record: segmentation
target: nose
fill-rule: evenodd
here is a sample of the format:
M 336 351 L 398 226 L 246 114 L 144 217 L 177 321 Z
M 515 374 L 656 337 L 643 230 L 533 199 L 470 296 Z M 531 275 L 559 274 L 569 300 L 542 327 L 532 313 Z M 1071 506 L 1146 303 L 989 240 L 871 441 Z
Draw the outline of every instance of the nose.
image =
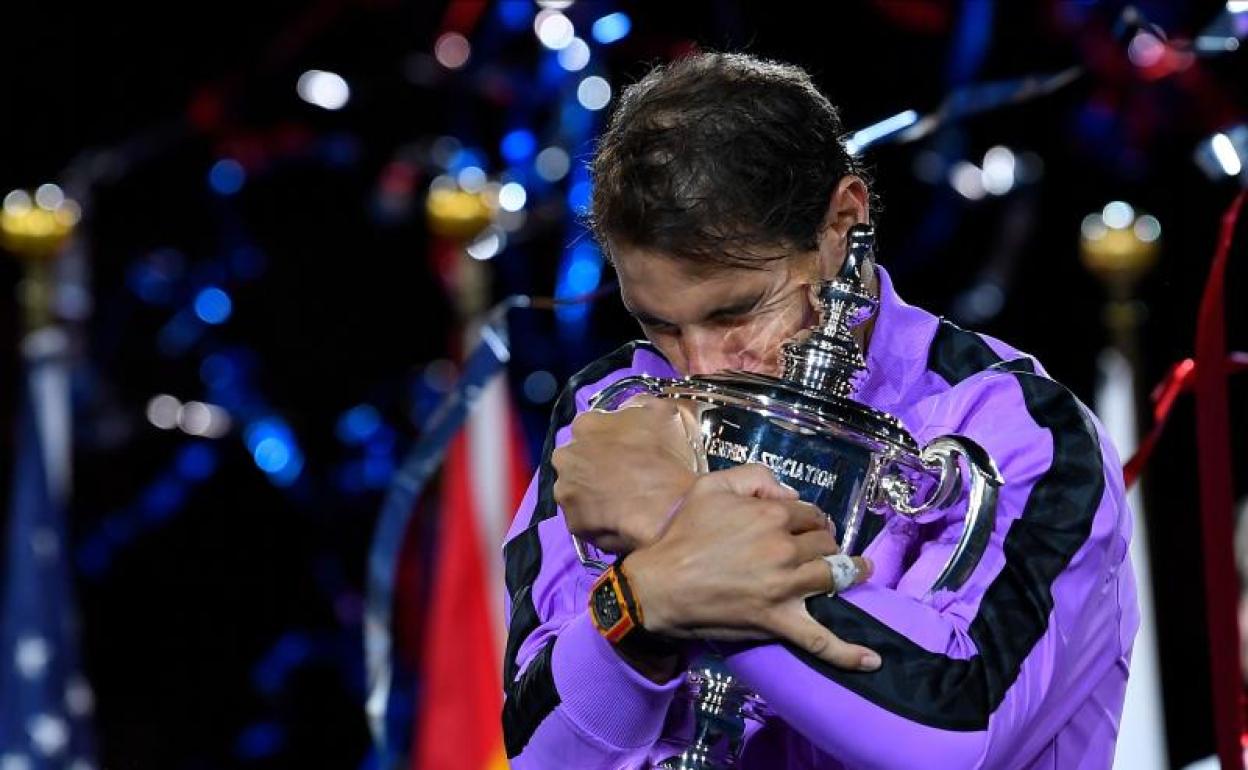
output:
M 681 332 L 681 350 L 687 369 L 687 374 L 692 376 L 742 368 L 741 356 L 724 333 L 713 330 L 686 329 Z

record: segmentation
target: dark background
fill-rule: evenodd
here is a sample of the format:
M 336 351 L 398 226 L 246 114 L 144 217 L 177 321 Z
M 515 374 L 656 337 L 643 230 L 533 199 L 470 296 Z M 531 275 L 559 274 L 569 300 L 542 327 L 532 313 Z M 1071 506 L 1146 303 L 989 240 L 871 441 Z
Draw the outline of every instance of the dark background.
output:
M 431 266 L 419 174 L 406 211 L 384 214 L 380 183 L 395 158 L 443 133 L 484 149 L 497 169 L 499 139 L 543 52 L 529 30 L 479 46 L 464 73 L 431 76 L 428 55 L 449 4 L 392 0 L 308 3 L 223 1 L 211 4 L 24 4 L 6 9 L 0 29 L 0 191 L 56 180 L 90 148 L 139 148 L 122 172 L 102 175 L 85 226 L 95 312 L 83 331 L 84 359 L 76 384 L 76 475 L 71 527 L 77 550 L 85 664 L 96 693 L 102 764 L 109 768 L 354 767 L 366 760 L 359 612 L 364 560 L 387 469 L 409 445 L 438 397 L 437 360 L 455 357 L 452 304 Z M 1221 214 L 1237 188 L 1205 177 L 1191 161 L 1197 142 L 1244 115 L 1244 55 L 1200 63 L 1191 71 L 1152 81 L 1128 62 L 1111 29 L 1122 3 L 996 2 L 647 2 L 574 4 L 567 12 L 579 26 L 615 9 L 631 14 L 632 34 L 593 53 L 616 91 L 655 63 L 695 46 L 748 51 L 804 65 L 854 128 L 906 109 L 930 110 L 956 85 L 1087 64 L 1092 74 L 1052 97 L 970 120 L 918 144 L 882 148 L 869 155 L 880 198 L 881 255 L 906 299 L 1032 351 L 1085 401 L 1092 401 L 1096 354 L 1108 341 L 1101 319 L 1104 291 L 1078 262 L 1079 221 L 1111 200 L 1124 199 L 1163 223 L 1163 259 L 1138 290 L 1146 306 L 1140 378 L 1146 389 L 1192 349 L 1196 309 Z M 1161 447 L 1147 489 L 1154 558 L 1172 566 L 1155 579 L 1171 758 L 1177 765 L 1212 752 L 1191 406 L 1184 402 Z M 206 399 L 202 357 L 215 352 L 232 362 L 251 402 L 281 416 L 298 435 L 306 464 L 299 484 L 276 487 L 257 468 L 237 435 L 200 443 L 147 424 L 144 407 L 157 392 Z M 579 338 L 536 311 L 514 319 L 511 378 L 531 441 L 539 438 L 550 403 L 526 396 L 521 385 L 536 370 L 562 378 L 636 333 L 613 295 L 595 304 Z M 997 143 L 1041 159 L 1043 177 L 1002 197 L 967 203 L 948 187 L 915 178 L 924 152 L 977 161 Z M 567 234 L 566 206 L 497 258 L 494 294 L 551 293 Z M 189 287 L 231 279 L 234 314 L 187 354 L 162 353 L 158 335 L 189 300 Z M 0 421 L 4 467 L 9 467 L 21 321 L 15 301 L 0 302 Z M 327 113 L 297 99 L 294 80 L 310 67 L 338 71 L 352 84 L 352 102 L 341 112 Z M 1193 37 L 1223 6 L 1205 1 L 1138 4 L 1151 19 L 1177 37 Z M 362 450 L 337 436 L 341 414 L 360 403 L 376 407 L 389 434 L 366 452 L 376 463 L 359 472 Z M 161 504 L 159 481 L 191 443 L 215 472 Z M 990 266 L 1009 275 L 1000 313 L 968 314 L 963 294 Z M 1240 244 L 1227 277 L 1231 347 L 1248 347 L 1242 291 L 1246 269 Z M 222 157 L 256 158 L 238 195 L 218 196 L 207 183 L 208 170 Z M 1244 383 L 1232 385 L 1238 495 L 1245 493 Z M 173 274 L 162 299 L 141 300 L 135 276 L 154 265 Z M 9 258 L 0 263 L 4 297 L 13 298 L 21 266 Z M 551 120 L 540 104 L 526 118 L 536 127 Z

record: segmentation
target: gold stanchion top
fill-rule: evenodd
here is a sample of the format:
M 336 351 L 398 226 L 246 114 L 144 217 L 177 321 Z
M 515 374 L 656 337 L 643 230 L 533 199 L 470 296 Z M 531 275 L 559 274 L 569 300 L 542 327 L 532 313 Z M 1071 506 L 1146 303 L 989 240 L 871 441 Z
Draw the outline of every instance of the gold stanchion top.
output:
M 1102 211 L 1087 215 L 1081 224 L 1080 253 L 1084 266 L 1106 284 L 1111 294 L 1117 299 L 1129 298 L 1136 282 L 1155 265 L 1160 251 L 1161 226 L 1156 218 L 1147 214 L 1138 214 L 1127 202 L 1115 201 L 1106 205 Z
M 509 210 L 500 203 L 500 191 L 506 186 L 481 179 L 479 184 L 465 184 L 446 175 L 433 179 L 426 197 L 426 216 L 431 232 L 460 244 L 459 259 L 452 272 L 451 288 L 453 300 L 461 320 L 474 319 L 489 307 L 491 273 L 487 262 L 505 248 L 507 237 L 506 230 L 499 221 Z
M 42 185 L 33 196 L 25 190 L 14 190 L 5 197 L 0 212 L 0 245 L 17 256 L 30 259 L 45 259 L 55 256 L 71 235 L 81 216 L 80 208 L 75 201 L 66 198 L 55 185 Z
M 494 213 L 484 194 L 455 188 L 450 189 L 434 186 L 429 192 L 426 201 L 426 214 L 431 230 L 439 235 L 452 238 L 468 240 L 480 233 L 492 220 Z
M 14 190 L 6 195 L 0 208 L 0 246 L 25 262 L 25 276 L 20 288 L 20 299 L 25 308 L 27 330 L 31 331 L 47 325 L 52 321 L 55 287 L 52 264 L 72 235 L 81 218 L 81 210 L 77 202 L 67 198 L 57 185 L 45 184 L 37 189 L 33 195 L 25 190 Z

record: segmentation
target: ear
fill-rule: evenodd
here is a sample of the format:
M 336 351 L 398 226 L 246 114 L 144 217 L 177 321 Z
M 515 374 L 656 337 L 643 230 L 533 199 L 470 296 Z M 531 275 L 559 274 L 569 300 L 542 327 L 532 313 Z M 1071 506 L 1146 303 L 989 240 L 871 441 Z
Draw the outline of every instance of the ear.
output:
M 848 231 L 854 224 L 869 222 L 869 191 L 862 178 L 852 175 L 846 175 L 839 182 L 831 195 L 820 236 L 818 249 L 821 275 L 830 278 L 838 272 L 845 258 Z

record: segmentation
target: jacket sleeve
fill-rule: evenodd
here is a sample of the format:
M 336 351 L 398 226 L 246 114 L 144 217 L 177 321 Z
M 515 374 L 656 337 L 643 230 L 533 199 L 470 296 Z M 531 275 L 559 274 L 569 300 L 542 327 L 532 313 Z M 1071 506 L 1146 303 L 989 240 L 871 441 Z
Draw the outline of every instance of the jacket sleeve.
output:
M 661 730 L 680 677 L 662 685 L 651 682 L 623 661 L 593 627 L 586 609 L 592 577 L 577 559 L 565 522 L 553 499 L 554 473 L 549 461 L 552 449 L 568 441 L 570 420 L 587 406 L 588 397 L 626 373 L 634 351 L 625 349 L 595 364 L 573 379 L 557 401 L 540 467 L 517 514 L 504 547 L 509 625 L 504 663 L 504 697 L 503 722 L 506 751 L 513 769 L 574 767 L 586 770 L 642 767 Z
M 766 644 L 728 650 L 728 668 L 756 689 L 774 711 L 821 750 L 852 767 L 946 768 L 1020 766 L 1039 753 L 1085 701 L 1109 689 L 1120 701 L 1137 613 L 1127 548 L 1130 524 L 1116 452 L 1101 438 L 1095 421 L 1069 391 L 1045 377 L 1023 371 L 993 370 L 957 385 L 943 414 L 960 415 L 924 435 L 957 432 L 976 440 L 994 457 L 1004 477 L 991 545 L 969 580 L 957 591 L 929 592 L 961 533 L 964 510 L 950 510 L 928 524 L 894 521 L 870 547 L 888 548 L 888 539 L 911 530 L 911 551 L 898 575 L 881 574 L 839 596 L 810 598 L 806 603 L 814 618 L 845 639 L 872 647 L 882 655 L 882 668 L 870 673 L 839 670 L 787 645 Z

